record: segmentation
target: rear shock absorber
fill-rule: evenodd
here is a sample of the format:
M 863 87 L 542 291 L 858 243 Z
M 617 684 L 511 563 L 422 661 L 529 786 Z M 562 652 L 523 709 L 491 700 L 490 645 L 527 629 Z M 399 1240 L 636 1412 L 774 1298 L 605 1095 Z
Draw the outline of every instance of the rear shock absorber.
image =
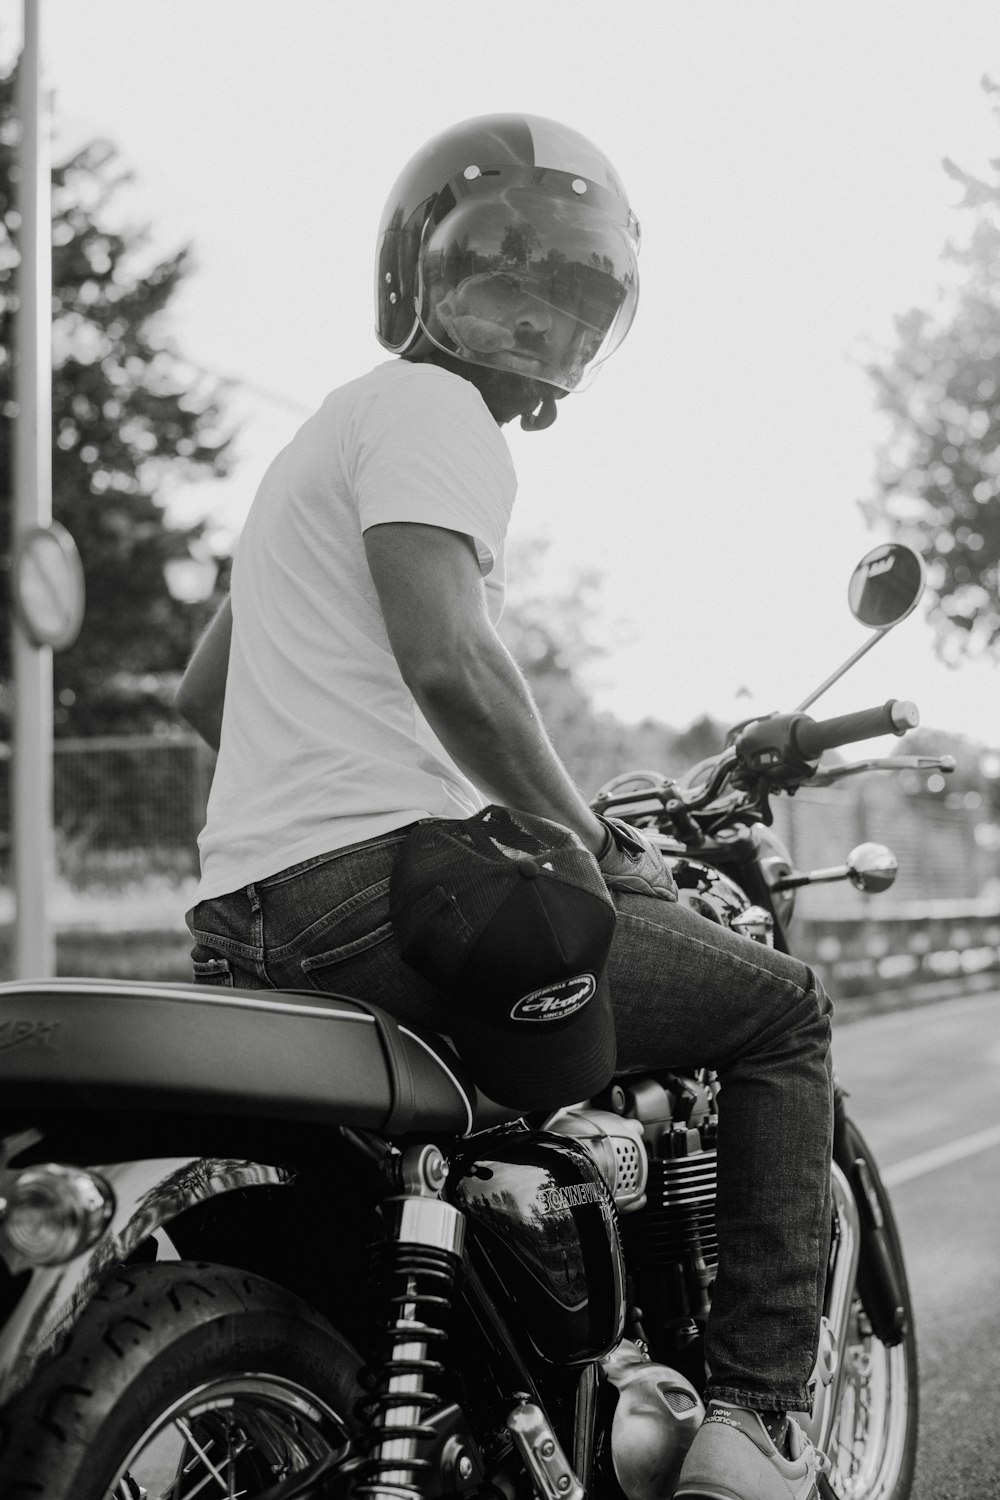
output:
M 358 1406 L 366 1429 L 360 1441 L 367 1454 L 354 1491 L 366 1500 L 422 1500 L 423 1483 L 431 1462 L 419 1453 L 436 1435 L 427 1418 L 443 1404 L 441 1388 L 445 1369 L 440 1357 L 447 1334 L 464 1244 L 464 1215 L 440 1197 L 448 1166 L 437 1146 L 425 1145 L 406 1149 L 398 1165 L 402 1192 L 384 1201 L 382 1211 L 386 1238 L 379 1248 L 377 1268 L 385 1311 L 385 1324 L 377 1358 L 362 1371 L 361 1380 L 368 1394 Z

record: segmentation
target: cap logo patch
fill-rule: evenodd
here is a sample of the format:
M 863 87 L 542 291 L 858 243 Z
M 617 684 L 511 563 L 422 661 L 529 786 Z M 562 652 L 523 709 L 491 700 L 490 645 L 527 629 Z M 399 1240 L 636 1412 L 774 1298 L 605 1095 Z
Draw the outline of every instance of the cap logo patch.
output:
M 510 1010 L 511 1019 L 519 1021 L 544 1022 L 563 1020 L 583 1008 L 596 992 L 597 982 L 593 974 L 585 973 L 548 985 L 520 998 Z

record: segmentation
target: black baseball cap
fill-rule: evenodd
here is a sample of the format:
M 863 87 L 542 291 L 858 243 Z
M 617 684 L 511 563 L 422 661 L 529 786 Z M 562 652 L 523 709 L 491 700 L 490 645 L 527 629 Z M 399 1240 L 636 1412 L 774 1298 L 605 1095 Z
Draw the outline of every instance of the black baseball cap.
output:
M 390 878 L 390 915 L 403 960 L 440 987 L 450 1001 L 449 1034 L 479 1087 L 498 1103 L 530 1113 L 586 1099 L 607 1085 L 615 1070 L 616 1044 L 610 997 L 603 973 L 615 928 L 616 912 L 594 857 L 568 829 L 546 819 L 492 805 L 466 820 L 427 820 L 413 826 L 403 844 Z

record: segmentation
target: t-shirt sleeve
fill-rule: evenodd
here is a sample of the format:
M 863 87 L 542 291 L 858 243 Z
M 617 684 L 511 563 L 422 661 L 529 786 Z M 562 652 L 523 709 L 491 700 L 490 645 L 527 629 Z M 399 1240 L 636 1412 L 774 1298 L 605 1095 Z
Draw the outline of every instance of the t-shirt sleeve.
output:
M 507 444 L 476 389 L 469 382 L 434 367 L 414 365 L 399 371 L 357 414 L 351 441 L 351 470 L 362 530 L 388 522 L 409 522 L 437 526 L 471 536 L 476 547 L 482 574 L 489 575 L 502 550 L 517 485 Z

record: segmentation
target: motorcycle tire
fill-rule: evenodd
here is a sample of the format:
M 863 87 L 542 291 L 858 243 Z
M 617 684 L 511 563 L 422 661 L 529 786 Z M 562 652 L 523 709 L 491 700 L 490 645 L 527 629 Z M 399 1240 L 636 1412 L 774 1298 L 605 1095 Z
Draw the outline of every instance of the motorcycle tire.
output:
M 349 1451 L 360 1359 L 343 1338 L 303 1301 L 264 1279 L 218 1265 L 177 1261 L 121 1267 L 105 1280 L 57 1353 L 0 1416 L 0 1500 L 150 1500 L 196 1493 L 204 1500 L 235 1494 L 253 1500 L 289 1476 L 337 1464 Z
M 860 1267 L 854 1291 L 849 1337 L 841 1355 L 845 1376 L 840 1402 L 827 1453 L 833 1467 L 827 1481 L 836 1500 L 907 1500 L 913 1484 L 918 1432 L 918 1362 L 913 1310 L 899 1233 L 889 1196 L 865 1140 L 850 1118 L 839 1120 L 834 1155 L 850 1181 L 859 1158 L 863 1160 L 882 1223 L 882 1250 L 901 1313 L 902 1336 L 883 1330 L 885 1341 L 874 1331 L 881 1317 L 873 1304 L 871 1268 Z

